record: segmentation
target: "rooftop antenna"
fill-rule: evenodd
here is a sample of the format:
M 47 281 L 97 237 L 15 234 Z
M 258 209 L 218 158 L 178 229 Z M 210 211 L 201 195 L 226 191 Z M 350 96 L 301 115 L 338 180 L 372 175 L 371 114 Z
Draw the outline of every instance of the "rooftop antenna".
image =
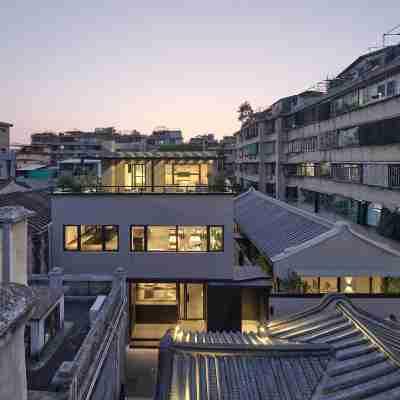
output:
M 387 32 L 382 35 L 382 41 L 383 47 L 385 47 L 386 39 L 386 37 L 391 36 L 400 36 L 400 24 L 391 29 Z

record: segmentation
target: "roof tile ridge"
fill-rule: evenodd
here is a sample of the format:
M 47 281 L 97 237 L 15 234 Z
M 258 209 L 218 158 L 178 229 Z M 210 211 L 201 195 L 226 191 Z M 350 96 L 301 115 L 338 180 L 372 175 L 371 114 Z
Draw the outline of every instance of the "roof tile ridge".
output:
M 391 349 L 390 346 L 392 342 L 399 346 L 400 342 L 400 337 L 397 341 L 394 339 L 389 341 L 389 344 L 379 338 L 368 324 L 368 322 L 375 324 L 386 330 L 390 331 L 394 336 L 399 334 L 399 332 L 395 331 L 393 327 L 386 321 L 369 313 L 353 304 L 348 298 L 347 301 L 338 301 L 336 308 L 340 310 L 353 324 L 361 332 L 389 358 L 400 368 L 400 355 Z
M 270 321 L 263 325 L 264 326 L 260 327 L 268 332 L 268 328 L 273 327 L 277 327 L 280 325 L 313 315 L 322 311 L 326 309 L 330 304 L 336 304 L 340 300 L 346 301 L 350 301 L 344 294 L 336 293 L 329 293 L 324 296 L 319 303 L 313 306 L 309 307 L 302 311 L 287 316 L 280 319 Z
M 368 237 L 367 236 L 355 231 L 356 230 L 352 229 L 350 225 L 348 225 L 348 229 L 352 234 L 360 239 L 381 249 L 395 256 L 399 256 L 400 258 L 400 251 L 398 251 L 393 248 L 389 245 L 385 243 L 383 243 Z
M 340 220 L 340 224 L 336 222 L 331 229 L 313 238 L 312 238 L 305 242 L 295 246 L 291 246 L 287 248 L 282 252 L 278 254 L 271 258 L 272 262 L 280 261 L 297 253 L 301 251 L 317 245 L 342 233 L 344 228 L 343 227 L 348 223 L 342 223 Z
M 310 212 L 297 207 L 291 205 L 283 201 L 274 198 L 263 193 L 253 189 L 254 194 L 261 198 L 262 198 L 270 202 L 296 214 L 302 216 L 327 227 L 331 227 L 336 224 L 322 217 Z M 248 191 L 247 193 L 251 190 Z

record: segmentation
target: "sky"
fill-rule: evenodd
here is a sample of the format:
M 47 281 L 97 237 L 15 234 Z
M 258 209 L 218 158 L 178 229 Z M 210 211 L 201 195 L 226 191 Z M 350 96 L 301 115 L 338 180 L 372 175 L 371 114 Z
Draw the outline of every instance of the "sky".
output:
M 317 82 L 338 73 L 370 47 L 380 45 L 382 34 L 400 23 L 398 0 L 373 1 L 359 0 L 348 1 L 310 0 L 297 1 L 239 0 L 235 1 L 217 0 L 184 1 L 170 0 L 35 0 L 0 0 L 1 25 L 0 48 L 0 121 L 13 123 L 11 142 L 29 142 L 30 133 L 43 131 L 92 130 L 96 127 L 113 126 L 122 130 L 137 130 L 147 134 L 160 125 L 182 130 L 186 139 L 197 134 L 212 132 L 218 137 L 233 134 L 239 127 L 236 110 L 241 102 L 248 100 L 255 109 L 264 108 L 281 98 L 309 88 Z

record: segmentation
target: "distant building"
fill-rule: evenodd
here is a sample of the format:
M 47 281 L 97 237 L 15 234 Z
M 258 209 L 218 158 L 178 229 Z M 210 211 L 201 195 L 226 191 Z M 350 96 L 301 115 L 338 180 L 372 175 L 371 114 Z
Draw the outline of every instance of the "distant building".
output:
M 359 57 L 333 80 L 328 81 L 326 92 L 308 91 L 278 100 L 269 108 L 245 122 L 236 136 L 236 181 L 244 188 L 252 186 L 263 192 L 282 200 L 296 203 L 298 207 L 306 208 L 334 219 L 345 218 L 355 223 L 375 228 L 383 235 L 400 239 L 397 209 L 400 203 L 400 139 L 397 133 L 400 128 L 399 106 L 400 102 L 400 45 L 386 47 Z
M 10 128 L 14 126 L 10 123 L 0 122 L 0 181 L 9 179 L 15 177 L 16 163 L 16 156 L 14 152 L 10 150 Z
M 215 135 L 213 134 L 205 134 L 201 135 L 198 135 L 190 139 L 189 144 L 197 146 L 203 150 L 214 149 L 218 146 L 218 140 L 215 139 Z
M 181 130 L 170 130 L 166 128 L 159 128 L 161 129 L 154 130 L 151 135 L 147 136 L 147 143 L 149 150 L 158 148 L 164 145 L 178 145 L 183 143 L 183 138 Z

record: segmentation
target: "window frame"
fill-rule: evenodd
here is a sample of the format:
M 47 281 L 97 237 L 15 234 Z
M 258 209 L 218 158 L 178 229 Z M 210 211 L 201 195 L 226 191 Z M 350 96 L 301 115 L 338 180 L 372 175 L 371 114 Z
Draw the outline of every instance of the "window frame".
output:
M 130 252 L 137 253 L 143 253 L 147 252 L 147 226 L 149 225 L 144 225 L 132 224 L 131 223 L 129 233 L 130 231 L 130 243 L 129 248 L 130 246 Z M 135 250 L 132 245 L 134 243 L 132 242 L 133 236 L 133 229 L 131 229 L 135 227 L 138 227 L 143 228 L 143 250 Z
M 74 224 L 63 224 L 63 247 L 64 251 L 69 252 L 91 253 L 110 252 L 119 252 L 120 248 L 120 244 L 119 225 L 113 224 L 78 224 L 80 225 Z M 82 250 L 81 241 L 81 225 L 101 225 L 101 250 Z M 72 250 L 66 248 L 65 235 L 66 231 L 66 227 L 76 227 L 78 232 L 78 237 L 77 239 L 78 243 L 77 249 Z M 114 250 L 106 249 L 105 230 L 105 226 L 111 226 L 116 228 L 117 234 L 117 248 Z
M 207 225 L 207 251 L 213 253 L 225 252 L 224 251 L 225 246 L 224 233 L 225 235 L 224 225 Z M 222 230 L 222 244 L 221 249 L 217 250 L 211 250 L 210 241 L 211 243 L 211 228 L 221 228 Z
M 129 243 L 130 252 L 135 253 L 184 253 L 188 254 L 211 253 L 217 253 L 224 252 L 225 248 L 225 238 L 224 236 L 225 232 L 224 225 L 148 225 L 150 224 L 143 225 L 135 224 L 131 224 L 130 227 L 130 245 Z M 207 235 L 207 249 L 202 251 L 193 251 L 187 250 L 183 251 L 179 251 L 179 228 L 184 228 L 187 227 L 206 227 Z M 170 227 L 174 226 L 176 234 L 176 250 L 149 250 L 148 245 L 148 227 Z M 132 228 L 136 227 L 140 227 L 144 229 L 144 250 L 134 250 L 132 246 L 132 238 L 133 240 L 132 229 Z M 211 250 L 210 242 L 211 234 L 211 227 L 222 228 L 222 246 L 220 250 Z

